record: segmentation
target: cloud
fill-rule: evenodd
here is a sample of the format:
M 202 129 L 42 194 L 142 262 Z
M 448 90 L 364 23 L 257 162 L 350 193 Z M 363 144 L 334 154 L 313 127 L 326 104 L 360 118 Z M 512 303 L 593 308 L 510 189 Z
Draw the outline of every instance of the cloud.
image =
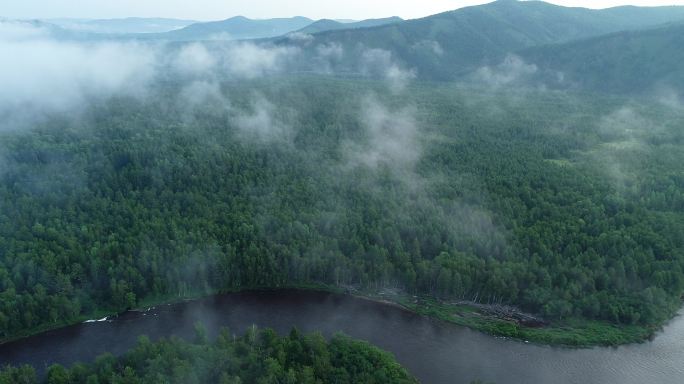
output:
M 180 97 L 181 107 L 185 106 L 194 107 L 211 102 L 218 102 L 227 105 L 228 103 L 223 94 L 218 83 L 206 81 L 194 81 L 184 86 L 179 94 Z
M 0 19 L 0 41 L 10 41 L 19 42 L 29 40 L 34 40 L 40 38 L 47 38 L 50 36 L 50 32 L 47 28 L 28 22 L 18 22 Z
M 412 49 L 420 51 L 425 52 L 431 53 L 437 56 L 443 56 L 444 52 L 443 48 L 439 42 L 431 40 L 423 40 L 416 43 L 412 46 Z
M 321 44 L 316 47 L 316 49 L 318 56 L 324 58 L 334 60 L 339 60 L 343 58 L 344 54 L 344 50 L 339 43 L 328 43 L 324 44 Z
M 299 43 L 308 44 L 312 42 L 316 38 L 310 34 L 309 34 L 302 32 L 292 32 L 287 35 L 287 38 L 291 41 Z
M 385 79 L 388 80 L 393 91 L 398 92 L 404 90 L 410 81 L 416 78 L 416 74 L 414 70 L 404 70 L 396 65 L 391 65 L 385 73 Z
M 653 98 L 661 104 L 672 109 L 677 110 L 684 110 L 684 100 L 681 95 L 678 91 L 670 87 L 659 87 L 654 93 Z
M 360 66 L 362 74 L 369 77 L 378 77 L 386 79 L 389 83 L 391 90 L 397 92 L 402 91 L 410 81 L 416 77 L 416 73 L 414 69 L 406 69 L 395 62 L 391 52 L 383 49 L 365 49 L 362 53 L 360 60 Z
M 304 64 L 300 63 L 299 68 L 308 70 L 320 74 L 333 74 L 342 62 L 345 55 L 345 49 L 338 43 L 325 43 L 316 45 L 314 49 L 310 51 L 311 53 L 311 57 L 305 60 Z
M 665 127 L 649 118 L 647 118 L 632 107 L 624 106 L 603 117 L 597 124 L 597 133 L 601 143 L 590 152 L 591 159 L 597 164 L 601 165 L 616 191 L 624 193 L 638 186 L 640 179 L 639 175 L 641 167 L 639 163 L 642 154 L 649 150 L 649 139 L 655 136 L 661 136 L 665 134 Z
M 384 167 L 392 170 L 399 174 L 407 174 L 413 172 L 416 163 L 419 159 L 421 154 L 421 146 L 418 133 L 418 125 L 414 117 L 412 108 L 406 108 L 393 111 L 381 103 L 374 96 L 368 96 L 363 99 L 360 113 L 362 126 L 366 137 L 364 143 L 347 143 L 346 152 L 349 164 L 353 166 L 363 166 L 373 169 Z
M 389 193 L 402 197 L 397 202 L 399 212 L 411 212 L 415 214 L 425 214 L 440 224 L 441 228 L 453 239 L 458 239 L 463 244 L 487 255 L 499 255 L 506 246 L 506 231 L 496 223 L 495 216 L 483 203 L 486 192 L 480 189 L 474 179 L 469 177 L 461 182 L 454 182 L 463 175 L 445 174 L 438 170 L 425 170 L 418 166 L 429 143 L 430 135 L 426 135 L 416 117 L 415 107 L 393 107 L 380 100 L 377 96 L 369 95 L 362 99 L 359 113 L 361 137 L 353 141 L 348 141 L 342 145 L 342 152 L 345 160 L 343 169 L 348 171 L 366 170 L 365 176 L 355 181 L 358 187 L 378 196 Z M 455 196 L 445 197 L 442 192 L 455 188 L 462 188 L 469 197 L 467 202 Z
M 217 63 L 217 59 L 215 55 L 211 54 L 203 44 L 197 43 L 193 43 L 182 47 L 174 61 L 174 67 L 182 73 L 195 75 L 200 74 L 204 74 L 216 68 Z
M 251 102 L 247 111 L 233 110 L 235 116 L 233 120 L 241 135 L 244 138 L 261 142 L 289 142 L 291 139 L 291 130 L 288 124 L 281 120 L 277 115 L 276 106 L 261 95 L 257 95 Z
M 523 83 L 529 81 L 538 71 L 538 67 L 534 64 L 528 64 L 521 57 L 514 55 L 508 55 L 501 64 L 494 66 L 486 66 L 477 70 L 474 75 L 475 80 L 490 86 L 497 87 L 506 86 Z
M 10 112 L 16 117 L 21 114 L 46 113 L 77 109 L 88 99 L 95 97 L 106 97 L 118 94 L 135 95 L 145 91 L 145 87 L 155 74 L 156 51 L 135 43 L 119 43 L 113 42 L 80 44 L 71 42 L 56 41 L 50 38 L 43 28 L 34 27 L 30 24 L 20 25 L 13 23 L 0 22 L 0 85 L 0 114 Z
M 51 35 L 49 28 L 31 23 L 0 21 L 0 113 L 2 129 L 13 129 L 31 125 L 54 113 L 78 114 L 90 101 L 116 96 L 142 97 L 152 90 L 155 81 L 165 76 L 189 82 L 183 88 L 180 99 L 192 106 L 203 100 L 211 99 L 227 104 L 215 82 L 225 78 L 240 79 L 250 79 L 286 71 L 300 52 L 300 48 L 285 47 L 238 42 L 212 46 L 200 43 L 185 44 L 176 49 L 165 43 L 150 43 L 107 41 L 62 41 Z M 259 102 L 257 107 L 262 108 L 266 104 Z
M 506 248 L 506 229 L 495 223 L 495 214 L 483 206 L 468 204 L 458 201 L 451 201 L 449 202 L 441 202 L 440 211 L 440 219 L 444 226 L 453 234 L 457 235 L 460 241 L 464 244 L 477 247 L 480 251 L 485 250 L 486 256 L 495 257 L 500 254 L 500 251 Z
M 615 145 L 625 146 L 625 143 L 636 143 L 641 130 L 645 129 L 650 124 L 631 108 L 625 106 L 602 118 L 599 124 L 598 133 L 603 141 Z
M 249 42 L 230 42 L 225 44 L 197 43 L 187 44 L 180 49 L 171 63 L 173 68 L 181 75 L 191 75 L 197 77 L 206 77 L 217 78 L 228 77 L 236 79 L 251 79 L 267 75 L 282 73 L 294 67 L 296 58 L 301 52 L 300 48 L 291 46 L 278 46 L 263 44 L 257 44 Z
M 230 45 L 225 52 L 225 64 L 228 72 L 234 76 L 242 78 L 254 78 L 270 74 L 283 72 L 296 55 L 300 53 L 300 49 L 288 46 L 262 46 L 250 43 L 236 43 Z

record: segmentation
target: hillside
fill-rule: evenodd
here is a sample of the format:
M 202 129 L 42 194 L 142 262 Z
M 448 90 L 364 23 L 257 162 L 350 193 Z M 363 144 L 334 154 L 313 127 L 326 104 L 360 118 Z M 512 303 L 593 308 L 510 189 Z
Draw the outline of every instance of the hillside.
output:
M 625 30 L 652 27 L 663 23 L 684 20 L 684 7 L 662 7 L 650 8 L 624 7 L 601 10 L 562 7 L 538 1 L 521 2 L 509 0 L 503 0 L 481 6 L 468 7 L 424 18 L 371 28 L 328 31 L 315 35 L 315 44 L 301 43 L 304 49 L 314 51 L 316 46 L 336 44 L 349 53 L 346 60 L 338 63 L 338 67 L 349 72 L 359 72 L 355 61 L 366 49 L 380 49 L 390 52 L 393 58 L 405 67 L 416 69 L 419 77 L 426 79 L 450 79 L 469 72 L 481 66 L 498 63 L 510 53 L 534 46 L 564 42 Z M 292 44 L 288 39 L 282 39 L 279 44 Z
M 520 55 L 537 66 L 544 82 L 561 87 L 573 87 L 601 91 L 623 93 L 637 93 L 655 91 L 664 87 L 682 90 L 684 86 L 684 34 L 684 24 L 676 24 L 651 30 L 627 31 L 569 43 L 537 47 L 522 51 Z M 554 83 L 555 73 L 563 73 L 563 84 Z
M 213 40 L 217 39 L 224 40 L 256 39 L 280 36 L 303 28 L 313 23 L 313 20 L 304 17 L 282 18 L 259 20 L 255 20 L 240 16 L 228 19 L 214 22 L 195 23 L 179 30 L 172 31 L 148 37 L 166 40 L 181 41 L 204 40 Z
M 357 22 L 349 22 L 345 23 L 328 19 L 319 20 L 298 31 L 303 33 L 312 34 L 328 31 L 336 30 L 364 28 L 380 26 L 395 23 L 402 22 L 403 19 L 396 17 L 388 17 L 390 18 L 370 19 Z
M 46 374 L 39 378 L 34 367 L 0 367 L 0 383 L 44 384 L 67 383 L 73 384 L 90 383 L 321 383 L 413 384 L 418 382 L 395 359 L 392 355 L 363 341 L 352 339 L 340 334 L 333 336 L 329 342 L 319 333 L 304 335 L 294 329 L 286 336 L 278 336 L 272 329 L 260 330 L 251 327 L 243 336 L 235 336 L 227 329 L 222 329 L 215 341 L 208 338 L 206 329 L 198 323 L 195 329 L 195 339 L 192 343 L 176 337 L 152 342 L 147 336 L 141 336 L 136 346 L 122 356 L 102 355 L 90 364 L 77 364 L 69 369 L 57 364 L 49 367 Z
M 555 322 L 570 318 L 654 329 L 678 311 L 684 291 L 684 245 L 681 241 L 684 213 L 682 114 L 654 105 L 624 109 L 625 100 L 538 92 L 498 94 L 477 89 L 416 85 L 403 95 L 371 96 L 384 84 L 336 79 L 268 79 L 251 82 L 222 84 L 214 96 L 191 102 L 184 83 L 160 85 L 146 101 L 126 97 L 94 104 L 74 121 L 59 115 L 25 133 L 10 131 L 1 134 L 0 202 L 6 202 L 0 216 L 0 339 L 9 339 L 29 330 L 75 321 L 97 311 L 119 312 L 156 298 L 294 284 L 322 284 L 373 290 L 386 287 L 442 299 L 511 304 Z M 563 338 L 563 343 L 587 343 L 585 338 Z M 222 94 L 230 94 L 231 107 L 226 109 Z M 622 335 L 600 343 L 625 341 Z
M 45 21 L 69 30 L 84 32 L 109 34 L 148 33 L 161 33 L 182 28 L 197 22 L 198 21 L 162 18 L 144 18 L 130 17 L 132 18 L 112 19 L 85 19 L 50 19 Z

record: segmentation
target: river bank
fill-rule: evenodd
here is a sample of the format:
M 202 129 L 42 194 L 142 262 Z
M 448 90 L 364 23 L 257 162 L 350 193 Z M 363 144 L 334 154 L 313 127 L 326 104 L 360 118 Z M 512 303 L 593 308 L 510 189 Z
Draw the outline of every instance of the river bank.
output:
M 516 319 L 504 317 L 485 309 L 485 306 L 472 303 L 451 303 L 425 296 L 416 296 L 390 290 L 373 291 L 319 284 L 295 284 L 278 287 L 250 287 L 238 290 L 221 290 L 189 293 L 183 296 L 159 296 L 143 298 L 132 311 L 143 311 L 151 307 L 195 300 L 215 295 L 255 291 L 268 291 L 290 289 L 344 294 L 388 305 L 398 306 L 405 310 L 421 315 L 476 330 L 492 336 L 510 338 L 526 343 L 533 343 L 545 345 L 580 348 L 588 348 L 596 346 L 616 346 L 647 341 L 653 337 L 662 327 L 649 328 L 631 325 L 617 325 L 605 322 L 580 319 L 569 319 L 562 321 L 552 321 L 545 324 L 527 325 Z M 110 318 L 120 315 L 115 311 L 100 310 L 91 314 L 80 316 L 72 322 L 63 321 L 50 325 L 27 330 L 11 338 L 0 340 L 0 346 L 7 343 L 46 332 L 95 319 Z
M 8 344 L 0 348 L 0 365 L 21 366 L 27 364 L 42 372 L 54 363 L 69 367 L 79 362 L 88 363 L 107 352 L 119 357 L 135 346 L 142 334 L 152 341 L 173 337 L 194 341 L 198 322 L 206 326 L 208 339 L 212 340 L 224 329 L 237 336 L 253 326 L 273 329 L 280 335 L 289 334 L 293 327 L 304 333 L 319 332 L 327 338 L 341 332 L 353 338 L 364 340 L 394 354 L 399 362 L 422 382 L 433 384 L 469 384 L 473 381 L 519 384 L 602 384 L 607 383 L 640 384 L 647 383 L 680 384 L 684 374 L 682 341 L 684 337 L 684 316 L 679 316 L 669 323 L 651 342 L 614 347 L 562 348 L 492 336 L 415 313 L 395 303 L 387 306 L 380 292 L 377 299 L 312 290 L 277 289 L 216 295 L 194 300 L 185 300 L 173 305 L 160 305 L 127 312 L 102 322 L 82 323 L 52 331 Z
M 527 343 L 570 348 L 612 347 L 648 341 L 653 338 L 662 327 L 651 328 L 631 325 L 617 325 L 606 322 L 582 319 L 569 319 L 562 321 L 549 321 L 521 312 L 503 314 L 489 306 L 475 303 L 442 301 L 432 297 L 409 295 L 387 290 L 377 292 L 344 290 L 346 294 L 350 294 L 356 297 L 397 306 L 417 314 L 476 330 L 492 336 L 512 339 Z

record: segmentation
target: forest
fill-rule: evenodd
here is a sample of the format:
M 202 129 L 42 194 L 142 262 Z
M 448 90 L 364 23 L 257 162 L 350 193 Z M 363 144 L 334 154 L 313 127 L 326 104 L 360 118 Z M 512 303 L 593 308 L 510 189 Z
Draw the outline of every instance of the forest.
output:
M 118 97 L 89 100 L 78 113 L 58 113 L 34 120 L 28 128 L 0 130 L 0 339 L 6 340 L 31 332 L 77 321 L 94 313 L 123 311 L 143 303 L 218 292 L 311 283 L 376 290 L 388 288 L 450 300 L 509 304 L 559 323 L 569 318 L 656 327 L 675 314 L 684 293 L 684 146 L 684 108 L 663 102 L 589 93 L 468 87 L 449 84 L 415 83 L 400 93 L 387 92 L 384 82 L 301 75 L 258 80 L 182 83 L 169 79 L 155 86 L 147 97 Z M 216 359 L 248 342 L 244 339 L 229 348 L 183 344 L 175 340 L 139 345 L 133 354 L 144 354 L 155 348 L 178 354 L 189 348 Z M 116 373 L 138 375 L 162 368 L 132 366 Z M 104 366 L 77 367 L 68 374 L 96 374 Z M 99 362 L 110 369 L 128 365 L 110 357 Z M 334 339 L 328 349 L 338 344 L 351 348 L 346 340 Z
M 236 337 L 226 329 L 222 330 L 215 341 L 209 341 L 203 325 L 197 324 L 195 341 L 189 342 L 174 337 L 154 342 L 141 335 L 136 346 L 120 358 L 109 354 L 101 355 L 91 364 L 77 364 L 69 368 L 58 365 L 50 365 L 44 378 L 39 379 L 33 367 L 25 366 L 14 368 L 8 367 L 0 371 L 0 384 L 93 384 L 102 383 L 125 384 L 148 383 L 174 383 L 193 384 L 214 383 L 225 384 L 258 383 L 312 384 L 317 383 L 417 383 L 394 359 L 391 355 L 365 342 L 354 340 L 338 333 L 328 341 L 320 334 L 303 335 L 294 328 L 288 336 L 280 337 L 271 329 L 259 330 L 251 327 L 242 337 Z

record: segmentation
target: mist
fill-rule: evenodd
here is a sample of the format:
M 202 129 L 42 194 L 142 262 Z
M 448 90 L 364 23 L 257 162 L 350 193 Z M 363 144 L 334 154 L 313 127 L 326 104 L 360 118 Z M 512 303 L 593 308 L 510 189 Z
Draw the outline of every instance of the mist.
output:
M 204 44 L 198 43 L 191 43 L 182 47 L 178 53 L 174 61 L 174 66 L 181 74 L 196 75 L 205 75 L 214 70 L 218 63 L 218 58 L 211 54 Z
M 526 63 L 520 56 L 510 54 L 501 63 L 495 66 L 484 66 L 475 71 L 474 76 L 475 82 L 480 82 L 488 86 L 499 88 L 504 87 L 524 84 L 529 82 L 538 72 L 538 66 L 532 63 Z
M 414 116 L 414 110 L 410 107 L 393 110 L 381 103 L 376 96 L 368 95 L 362 99 L 360 107 L 361 124 L 365 131 L 366 137 L 364 143 L 349 143 L 346 156 L 350 165 L 362 165 L 375 170 L 381 167 L 387 168 L 403 177 L 414 171 L 415 166 L 421 155 L 421 145 L 419 139 L 419 128 Z
M 248 43 L 238 43 L 229 47 L 226 53 L 227 67 L 230 73 L 243 78 L 253 78 L 281 72 L 287 64 L 290 59 L 298 53 L 298 49 L 291 47 L 263 47 Z
M 248 140 L 265 143 L 276 142 L 283 144 L 291 143 L 292 139 L 292 131 L 290 127 L 277 116 L 276 106 L 268 100 L 262 95 L 257 94 L 252 97 L 246 110 L 233 110 L 235 116 L 234 121 L 242 137 Z
M 390 89 L 394 92 L 400 92 L 404 90 L 410 81 L 416 78 L 416 71 L 413 69 L 406 69 L 397 63 L 391 52 L 383 49 L 364 49 L 361 58 L 360 68 L 362 74 L 369 77 L 376 78 L 378 77 L 383 78 L 389 83 Z
M 0 64 L 0 81 L 3 85 L 0 91 L 0 113 L 21 112 L 25 107 L 31 110 L 21 117 L 27 117 L 33 112 L 43 113 L 79 110 L 88 99 L 117 95 L 142 96 L 155 73 L 155 52 L 139 44 L 131 43 L 102 43 L 82 44 L 52 40 L 44 29 L 11 22 L 0 22 L 0 55 L 4 58 Z M 18 121 L 10 119 L 10 123 L 4 122 L 4 129 L 10 128 Z
M 580 82 L 528 52 L 493 55 L 460 68 L 449 68 L 456 49 L 438 35 L 426 34 L 385 44 L 297 32 L 273 40 L 229 41 L 219 34 L 201 42 L 63 38 L 41 23 L 0 22 L 0 112 L 3 141 L 0 145 L 0 175 L 6 182 L 1 191 L 31 218 L 21 225 L 32 230 L 42 246 L 43 226 L 70 235 L 67 246 L 85 238 L 89 247 L 60 271 L 41 260 L 35 266 L 51 293 L 72 301 L 72 312 L 101 301 L 125 309 L 152 294 L 182 296 L 248 287 L 311 283 L 404 297 L 425 294 L 440 300 L 459 300 L 462 305 L 506 305 L 556 320 L 590 313 L 593 320 L 634 324 L 646 315 L 653 324 L 667 317 L 666 283 L 676 287 L 675 279 L 649 280 L 626 251 L 603 259 L 613 251 L 600 236 L 601 228 L 623 231 L 619 220 L 636 222 L 630 204 L 654 211 L 643 226 L 655 233 L 662 229 L 649 220 L 678 205 L 677 146 L 681 139 L 674 116 L 682 111 L 682 95 L 674 85 L 653 86 L 651 105 L 634 95 L 576 95 Z M 637 250 L 644 259 L 677 247 L 663 241 L 660 248 Z M 80 262 L 86 271 L 63 284 L 54 283 Z M 624 300 L 628 305 L 600 312 L 603 302 Z M 81 281 L 91 276 L 97 297 Z M 599 268 L 584 261 L 588 255 L 601 261 Z M 455 73 L 437 84 L 424 81 Z M 31 287 L 18 273 L 18 288 Z M 642 313 L 641 305 L 665 303 Z M 677 233 L 675 223 L 661 233 Z M 101 260 L 115 260 L 121 271 Z M 54 219 L 61 210 L 67 212 L 63 220 Z

